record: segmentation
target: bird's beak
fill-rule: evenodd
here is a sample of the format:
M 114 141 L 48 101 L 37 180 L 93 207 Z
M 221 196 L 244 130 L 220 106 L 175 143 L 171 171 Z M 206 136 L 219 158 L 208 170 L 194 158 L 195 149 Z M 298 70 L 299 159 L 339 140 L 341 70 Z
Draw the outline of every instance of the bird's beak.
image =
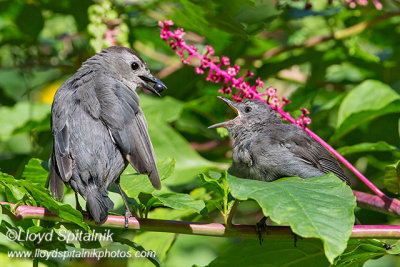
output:
M 229 107 L 231 107 L 238 116 L 234 119 L 228 121 L 215 124 L 208 127 L 209 128 L 216 128 L 223 127 L 232 126 L 238 123 L 240 118 L 240 113 L 238 109 L 236 107 L 237 104 L 225 98 L 218 96 L 218 98 L 219 98 L 225 102 Z
M 157 78 L 150 74 L 147 76 L 139 76 L 143 81 L 142 85 L 147 89 L 161 97 L 160 93 L 165 89 L 167 89 L 167 87 Z M 148 83 L 153 83 L 153 86 Z

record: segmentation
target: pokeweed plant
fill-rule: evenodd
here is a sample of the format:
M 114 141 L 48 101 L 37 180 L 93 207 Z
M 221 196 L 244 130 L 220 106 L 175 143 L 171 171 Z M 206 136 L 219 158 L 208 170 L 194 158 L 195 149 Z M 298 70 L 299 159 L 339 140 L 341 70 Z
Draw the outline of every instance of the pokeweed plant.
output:
M 195 57 L 200 60 L 200 65 L 195 67 L 196 74 L 203 74 L 207 72 L 206 80 L 218 84 L 222 84 L 222 88 L 218 90 L 220 93 L 231 95 L 235 101 L 242 101 L 245 99 L 256 99 L 266 103 L 281 116 L 283 120 L 286 120 L 300 127 L 316 140 L 335 156 L 358 177 L 376 194 L 381 198 L 390 199 L 384 193 L 371 182 L 349 162 L 332 147 L 316 134 L 306 127 L 311 121 L 308 110 L 301 107 L 301 114 L 299 118 L 295 119 L 289 113 L 284 111 L 284 105 L 291 102 L 285 98 L 279 99 L 276 95 L 276 89 L 272 87 L 268 87 L 265 92 L 261 93 L 257 90 L 263 88 L 264 83 L 260 77 L 257 78 L 253 86 L 245 78 L 254 78 L 254 74 L 247 70 L 245 75 L 238 77 L 240 66 L 235 64 L 231 66 L 229 57 L 223 55 L 220 60 L 214 54 L 215 52 L 212 46 L 207 45 L 205 54 L 200 54 L 195 46 L 187 44 L 183 38 L 184 34 L 183 29 L 179 28 L 173 31 L 169 28 L 174 24 L 170 19 L 163 22 L 158 22 L 161 29 L 160 37 L 170 46 L 181 59 L 184 64 L 191 65 L 191 59 Z

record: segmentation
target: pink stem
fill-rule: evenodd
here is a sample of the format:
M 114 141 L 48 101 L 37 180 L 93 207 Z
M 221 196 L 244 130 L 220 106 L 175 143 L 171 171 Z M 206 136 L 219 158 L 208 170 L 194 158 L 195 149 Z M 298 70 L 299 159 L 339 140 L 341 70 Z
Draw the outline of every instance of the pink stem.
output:
M 228 227 L 223 224 L 217 223 L 204 223 L 166 220 L 148 219 L 138 219 L 132 216 L 129 220 L 128 229 L 146 231 L 179 233 L 184 234 L 223 237 L 259 238 L 254 225 L 242 225 L 234 224 Z M 351 238 L 375 238 L 396 239 L 400 238 L 400 225 L 355 225 L 352 231 Z M 3 213 L 8 213 L 13 220 L 33 219 L 39 219 L 53 221 L 62 221 L 59 217 L 48 210 L 44 208 L 21 205 L 14 210 L 15 204 L 0 201 L 0 205 L 10 205 L 14 213 L 10 213 L 7 209 L 3 207 Z M 292 238 L 294 234 L 289 226 L 268 226 L 268 233 L 264 234 L 263 238 Z M 109 215 L 107 221 L 100 227 L 118 228 L 123 229 L 125 224 L 125 220 L 124 216 Z M 93 221 L 85 219 L 86 222 L 91 225 L 95 225 Z

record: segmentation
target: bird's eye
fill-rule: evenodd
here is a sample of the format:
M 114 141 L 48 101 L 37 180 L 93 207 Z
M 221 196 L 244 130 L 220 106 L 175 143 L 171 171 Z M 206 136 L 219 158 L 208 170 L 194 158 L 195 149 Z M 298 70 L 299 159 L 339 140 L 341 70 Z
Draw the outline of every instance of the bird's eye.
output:
M 245 112 L 248 113 L 252 111 L 252 108 L 248 106 L 246 107 L 245 108 Z
M 132 70 L 137 70 L 139 68 L 139 64 L 136 62 L 132 62 L 131 65 Z

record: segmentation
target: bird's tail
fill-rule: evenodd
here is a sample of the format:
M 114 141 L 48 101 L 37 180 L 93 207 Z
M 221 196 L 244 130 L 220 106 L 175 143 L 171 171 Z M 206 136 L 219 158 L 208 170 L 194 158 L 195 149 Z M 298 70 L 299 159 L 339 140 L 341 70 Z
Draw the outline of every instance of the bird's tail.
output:
M 91 182 L 90 181 L 86 189 L 86 209 L 90 217 L 94 220 L 97 225 L 103 224 L 106 220 L 108 216 L 108 211 L 113 208 L 113 203 L 107 195 L 103 195 L 97 187 L 95 183 Z
M 64 192 L 64 183 L 57 170 L 56 164 L 54 158 L 54 152 L 51 157 L 50 164 L 50 171 L 47 182 L 46 183 L 46 188 L 50 188 L 49 189 L 52 195 L 53 199 L 60 201 L 62 200 Z

